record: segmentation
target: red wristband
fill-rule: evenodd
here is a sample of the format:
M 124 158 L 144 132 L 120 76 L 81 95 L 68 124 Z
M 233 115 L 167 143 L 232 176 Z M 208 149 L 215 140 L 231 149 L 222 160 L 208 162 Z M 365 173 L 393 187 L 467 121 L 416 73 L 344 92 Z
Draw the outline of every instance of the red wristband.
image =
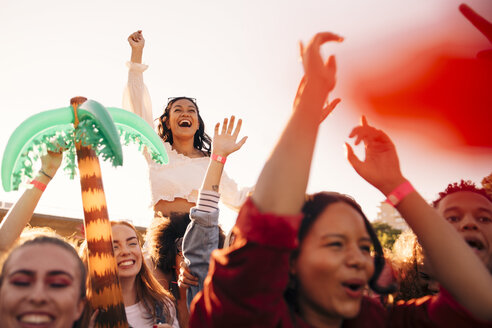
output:
M 31 184 L 36 188 L 42 191 L 46 191 L 45 190 L 47 186 L 47 185 L 37 180 L 33 180 L 29 183 Z
M 225 164 L 227 157 L 224 157 L 216 154 L 212 154 L 211 156 L 212 160 L 214 160 L 223 163 L 221 164 Z
M 387 197 L 385 201 L 386 202 L 393 206 L 395 206 L 409 194 L 415 190 L 408 180 L 406 181 L 393 190 Z

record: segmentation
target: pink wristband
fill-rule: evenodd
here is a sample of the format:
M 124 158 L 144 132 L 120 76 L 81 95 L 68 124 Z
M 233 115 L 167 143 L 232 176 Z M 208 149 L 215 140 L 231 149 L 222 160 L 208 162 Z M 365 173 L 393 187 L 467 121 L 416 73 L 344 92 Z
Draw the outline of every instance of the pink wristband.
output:
M 225 164 L 227 157 L 224 157 L 216 154 L 212 154 L 211 158 L 216 161 L 221 162 L 219 163 Z
M 395 207 L 395 206 L 409 194 L 415 190 L 408 180 L 406 181 L 393 190 L 387 197 L 385 201 L 387 203 Z
M 44 192 L 47 186 L 47 185 L 36 180 L 33 180 L 29 183 L 31 184 L 36 188 Z

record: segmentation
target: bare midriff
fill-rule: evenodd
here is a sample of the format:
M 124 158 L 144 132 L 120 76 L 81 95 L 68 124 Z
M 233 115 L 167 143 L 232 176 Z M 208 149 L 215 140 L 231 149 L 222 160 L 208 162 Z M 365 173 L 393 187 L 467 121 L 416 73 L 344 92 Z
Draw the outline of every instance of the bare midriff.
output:
M 163 216 L 169 216 L 173 212 L 185 213 L 189 213 L 190 209 L 196 205 L 195 203 L 192 203 L 183 198 L 176 198 L 172 201 L 159 200 L 154 206 L 154 213 L 161 212 Z

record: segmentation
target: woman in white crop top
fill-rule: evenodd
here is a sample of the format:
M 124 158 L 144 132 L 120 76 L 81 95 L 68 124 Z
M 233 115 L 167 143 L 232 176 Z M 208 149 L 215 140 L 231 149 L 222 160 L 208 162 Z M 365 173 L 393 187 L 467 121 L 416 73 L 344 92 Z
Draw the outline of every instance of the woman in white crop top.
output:
M 169 165 L 162 165 L 154 162 L 146 155 L 149 165 L 149 174 L 153 207 L 155 212 L 160 212 L 167 217 L 172 212 L 188 212 L 196 203 L 199 190 L 209 162 L 211 138 L 204 132 L 204 123 L 199 113 L 195 99 L 184 97 L 170 98 L 163 114 L 158 119 L 158 133 L 162 139 L 169 157 Z M 152 105 L 148 91 L 143 81 L 143 73 L 148 66 L 142 64 L 142 55 L 145 42 L 142 33 L 138 31 L 130 35 L 128 40 L 132 50 L 131 61 L 127 63 L 129 68 L 128 83 L 124 94 L 123 107 L 139 115 L 153 127 Z M 223 203 L 228 206 L 237 209 L 241 206 L 250 190 L 250 188 L 239 189 L 236 183 L 224 173 L 222 178 L 220 187 Z

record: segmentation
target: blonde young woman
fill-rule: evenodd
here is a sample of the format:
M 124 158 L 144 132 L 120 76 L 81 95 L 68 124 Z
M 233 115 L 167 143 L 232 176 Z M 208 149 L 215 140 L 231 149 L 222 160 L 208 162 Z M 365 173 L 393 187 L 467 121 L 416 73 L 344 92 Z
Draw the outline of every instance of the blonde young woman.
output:
M 135 229 L 131 224 L 124 222 L 112 222 L 112 228 L 115 255 L 117 260 L 125 307 L 130 325 L 134 328 L 143 328 L 152 327 L 156 324 L 163 323 L 162 327 L 169 327 L 178 328 L 179 324 L 176 315 L 173 297 L 160 285 L 142 259 L 141 241 Z M 6 216 L 0 226 L 0 251 L 7 251 L 15 242 L 32 216 L 33 212 L 47 185 L 54 176 L 61 163 L 62 154 L 49 152 L 41 158 L 42 166 L 32 183 L 34 187 L 25 191 Z M 53 240 L 40 242 L 52 248 Z M 85 303 L 85 267 L 82 279 L 84 286 L 84 305 Z M 98 312 L 92 315 L 92 324 L 97 318 Z M 63 242 L 54 242 L 63 246 Z
M 144 262 L 141 247 L 141 240 L 134 226 L 126 222 L 115 222 L 111 222 L 112 228 L 113 243 L 114 251 L 118 267 L 118 274 L 122 290 L 125 309 L 128 321 L 131 327 L 136 328 L 151 328 L 158 324 L 162 327 L 168 327 L 179 328 L 174 302 L 172 295 L 162 287 L 152 274 L 150 270 Z

